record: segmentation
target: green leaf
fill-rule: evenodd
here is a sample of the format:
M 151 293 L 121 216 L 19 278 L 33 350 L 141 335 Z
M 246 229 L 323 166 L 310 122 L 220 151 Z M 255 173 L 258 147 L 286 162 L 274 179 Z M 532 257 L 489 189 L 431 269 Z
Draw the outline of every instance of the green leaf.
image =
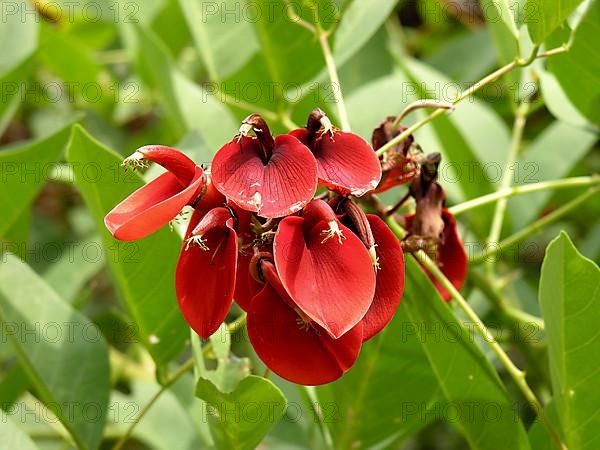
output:
M 567 447 L 580 450 L 590 450 L 598 448 L 600 417 L 598 413 L 598 392 L 597 388 L 598 360 L 600 353 L 600 336 L 596 325 L 600 320 L 600 270 L 597 265 L 579 253 L 566 233 L 562 233 L 548 245 L 541 272 L 539 298 L 543 316 L 545 322 L 553 392 L 553 401 L 556 406 Z
M 2 170 L 0 177 L 2 185 L 0 192 L 0 236 L 4 234 L 28 207 L 47 180 L 52 166 L 59 158 L 67 142 L 71 125 L 70 123 L 51 135 L 39 140 L 11 147 L 0 152 L 0 166 Z
M 298 14 L 309 22 L 315 23 L 309 8 L 304 5 L 310 2 L 302 3 L 296 2 L 289 8 L 280 3 L 263 0 L 257 0 L 254 4 L 261 13 L 253 23 L 256 34 L 261 45 L 262 64 L 267 68 L 274 90 L 275 95 L 280 101 L 284 100 L 283 93 L 285 89 L 298 87 L 309 80 L 320 72 L 324 65 L 324 61 L 319 44 L 311 32 L 295 23 L 287 15 L 288 9 Z M 322 21 L 330 23 L 336 11 L 334 6 L 327 1 L 315 2 L 314 7 L 319 9 Z M 321 5 L 330 5 L 325 8 Z
M 369 1 L 359 0 L 353 0 L 344 11 L 339 26 L 335 32 L 333 50 L 335 60 L 338 65 L 342 65 L 345 62 L 363 46 L 375 33 L 389 16 L 398 1 L 399 0 L 373 0 Z M 360 33 L 356 32 L 360 29 Z
M 0 86 L 2 86 L 2 101 L 0 104 L 0 136 L 3 134 L 22 101 L 27 87 L 27 79 L 34 65 L 34 56 L 26 59 L 6 73 L 0 75 Z
M 600 126 L 600 50 L 596 44 L 598 34 L 600 30 L 600 2 L 596 1 L 590 5 L 589 9 L 577 27 L 574 40 L 569 51 L 563 54 L 552 57 L 548 61 L 548 70 L 555 75 L 558 82 L 573 105 L 591 122 L 597 126 Z M 569 38 L 569 31 L 561 31 L 552 35 L 548 40 L 550 45 L 558 46 L 566 42 Z
M 200 377 L 196 389 L 196 395 L 206 401 L 208 409 L 208 419 L 217 449 L 222 450 L 253 450 L 280 419 L 283 415 L 288 402 L 279 389 L 270 380 L 257 376 L 251 375 L 241 381 L 232 393 L 223 393 L 209 380 Z
M 548 71 L 540 70 L 538 73 L 540 80 L 540 86 L 545 105 L 555 118 L 571 125 L 581 128 L 586 128 L 592 130 L 597 129 L 573 104 L 567 96 L 565 92 L 561 87 L 554 75 Z
M 229 110 L 213 95 L 191 81 L 178 70 L 165 47 L 152 32 L 137 25 L 136 30 L 139 43 L 139 55 L 141 63 L 152 79 L 153 87 L 157 89 L 164 101 L 164 106 L 174 129 L 181 138 L 189 130 L 197 130 L 209 146 L 215 151 L 234 136 L 239 125 Z
M 560 178 L 567 176 L 573 167 L 588 153 L 598 138 L 593 133 L 561 122 L 556 121 L 541 132 L 520 157 L 511 169 L 513 177 L 513 184 L 525 184 Z M 511 199 L 509 208 L 512 225 L 514 230 L 519 230 L 537 218 L 552 195 L 552 192 L 538 192 Z
M 330 430 L 336 449 L 343 450 L 350 448 L 357 450 L 370 448 L 384 442 L 388 445 L 418 431 L 436 418 L 436 412 L 443 408 L 444 401 L 437 387 L 437 380 L 417 337 L 417 325 L 408 318 L 406 301 L 403 300 L 392 322 L 379 334 L 363 346 L 358 361 L 341 379 L 328 385 L 318 387 L 317 392 L 324 421 Z
M 224 392 L 231 392 L 239 382 L 250 374 L 250 363 L 248 358 L 239 358 L 232 354 L 230 350 L 231 344 L 231 337 L 227 326 L 224 322 L 220 327 L 210 338 L 210 342 L 212 345 L 212 351 L 216 360 L 217 366 L 215 369 L 208 369 L 204 363 L 203 354 L 199 337 L 195 334 L 192 338 L 192 343 L 195 355 L 196 355 L 195 364 L 199 376 L 211 381 L 218 389 Z
M 520 449 L 530 449 L 524 427 L 504 387 L 492 365 L 470 337 L 469 332 L 454 316 L 448 304 L 443 302 L 434 286 L 413 258 L 407 258 L 407 281 L 404 301 L 408 316 L 415 323 L 422 347 L 428 358 L 446 400 L 455 408 L 454 422 L 461 428 L 472 450 L 498 450 L 498 443 L 502 442 L 503 448 Z
M 141 343 L 149 350 L 157 364 L 162 365 L 174 358 L 184 347 L 188 328 L 178 310 L 174 284 L 174 274 L 181 243 L 180 239 L 165 227 L 148 237 L 136 242 L 120 242 L 114 239 L 106 229 L 103 222 L 104 217 L 113 207 L 143 184 L 139 176 L 132 172 L 124 173 L 120 165 L 122 157 L 95 140 L 81 127 L 75 126 L 68 146 L 67 160 L 73 167 L 77 186 L 97 224 L 102 236 L 105 254 L 119 293 L 134 320 Z
M 60 258 L 55 262 L 43 273 L 43 277 L 48 284 L 59 294 L 61 298 L 70 303 L 73 303 L 79 293 L 90 279 L 100 271 L 106 264 L 104 252 L 99 236 L 93 236 L 93 237 L 73 243 L 61 253 Z M 72 269 L 77 266 L 77 270 Z
M 7 449 L 22 450 L 37 450 L 36 446 L 32 440 L 9 418 L 3 415 L 3 417 L 0 423 L 0 437 L 3 447 Z
M 527 0 L 524 13 L 530 36 L 535 44 L 540 44 L 557 28 L 563 23 L 583 0 Z
M 18 65 L 34 53 L 38 44 L 38 30 L 39 18 L 32 14 L 24 14 L 25 3 L 21 3 L 2 0 L 0 3 L 0 8 L 2 12 L 2 25 L 0 28 L 0 74 L 3 74 Z
M 3 253 L 0 265 L 0 317 L 6 331 L 10 326 L 13 331 L 8 333 L 14 345 L 20 360 L 40 398 L 53 412 L 70 433 L 79 449 L 96 449 L 100 443 L 108 409 L 109 379 L 108 348 L 98 329 L 89 320 L 69 306 L 22 261 L 10 253 Z
M 227 77 L 243 66 L 259 49 L 258 42 L 254 34 L 251 23 L 248 19 L 252 7 L 245 7 L 240 0 L 227 0 L 220 2 L 206 3 L 199 0 L 178 0 L 184 14 L 198 52 L 208 73 L 210 81 L 217 82 Z
M 521 0 L 512 1 L 510 0 L 490 0 L 496 9 L 497 15 L 502 21 L 508 30 L 514 37 L 517 41 L 519 38 L 519 32 L 516 21 L 514 10 L 516 6 L 518 9 L 518 5 Z M 487 10 L 485 15 L 489 15 L 491 13 Z

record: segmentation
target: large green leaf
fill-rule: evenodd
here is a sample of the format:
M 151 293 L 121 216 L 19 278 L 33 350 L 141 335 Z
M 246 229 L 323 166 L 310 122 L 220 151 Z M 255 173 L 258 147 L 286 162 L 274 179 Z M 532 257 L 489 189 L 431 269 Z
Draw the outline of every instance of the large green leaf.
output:
M 242 8 L 242 0 L 228 0 L 220 2 L 203 2 L 199 0 L 179 0 L 180 7 L 184 13 L 198 52 L 200 56 L 212 82 L 217 82 L 227 77 L 243 66 L 259 49 L 257 40 L 254 34 L 250 20 L 251 6 Z
M 139 46 L 139 56 L 141 64 L 149 75 L 154 88 L 158 90 L 171 123 L 178 136 L 182 136 L 188 131 L 196 129 L 209 146 L 215 151 L 219 148 L 233 136 L 239 126 L 230 111 L 213 95 L 187 78 L 175 65 L 166 48 L 154 34 L 141 26 L 136 27 Z
M 600 2 L 595 1 L 590 6 L 588 11 L 579 24 L 575 32 L 575 37 L 570 50 L 566 53 L 548 59 L 548 68 L 555 76 L 567 96 L 576 108 L 591 122 L 596 125 L 600 125 L 600 50 L 596 43 L 598 34 L 600 30 Z M 554 33 L 548 41 L 553 46 L 561 45 L 569 39 L 569 30 Z
M 202 378 L 198 380 L 196 395 L 206 401 L 208 409 L 208 419 L 217 449 L 222 450 L 253 450 L 283 415 L 288 402 L 279 389 L 270 380 L 252 375 L 243 379 L 231 393 L 223 393 L 209 380 Z
M 445 403 L 437 387 L 437 381 L 417 336 L 417 325 L 408 318 L 406 301 L 403 301 L 392 322 L 377 336 L 363 346 L 358 360 L 352 369 L 336 382 L 317 388 L 318 395 L 324 420 L 330 430 L 336 449 L 343 450 L 350 448 L 358 450 L 370 448 L 384 442 L 389 443 L 404 438 L 436 419 L 436 411 L 442 410 Z
M 338 65 L 342 65 L 346 61 L 362 47 L 375 33 L 381 26 L 391 13 L 398 0 L 373 0 L 369 1 L 359 0 L 353 0 L 344 10 L 339 26 L 335 33 L 333 51 L 335 60 Z M 361 33 L 356 33 L 358 29 Z
M 38 32 L 39 18 L 34 14 L 25 14 L 24 10 L 27 6 L 23 3 L 1 0 L 0 3 L 0 8 L 2 12 L 2 25 L 0 28 L 0 74 L 7 72 L 19 64 L 35 52 L 38 42 Z
M 142 343 L 150 352 L 158 364 L 164 364 L 177 355 L 184 346 L 188 329 L 177 307 L 174 284 L 174 274 L 181 243 L 180 239 L 165 227 L 148 237 L 136 242 L 120 242 L 114 239 L 105 228 L 103 218 L 114 206 L 143 184 L 139 176 L 130 172 L 124 173 L 120 166 L 122 158 L 93 138 L 81 127 L 75 126 L 68 147 L 67 160 L 72 165 L 77 185 L 101 232 L 106 258 L 116 282 L 117 288 L 130 313 Z
M 558 28 L 583 0 L 527 0 L 524 13 L 530 36 L 535 43 L 540 44 L 557 28 Z
M 497 450 L 500 442 L 503 448 L 518 449 L 529 449 L 526 432 L 515 408 L 494 368 L 469 335 L 469 331 L 454 317 L 448 304 L 444 303 L 430 281 L 412 257 L 408 258 L 406 291 L 404 300 L 408 317 L 414 322 L 423 349 L 428 358 L 446 400 L 454 407 L 455 416 L 445 416 L 461 428 L 472 450 Z
M 540 289 L 539 295 L 548 343 L 551 376 L 554 396 L 553 401 L 556 406 L 566 443 L 569 448 L 581 450 L 596 449 L 600 445 L 598 404 L 600 400 L 598 393 L 598 359 L 600 355 L 600 336 L 597 325 L 600 320 L 600 270 L 597 265 L 579 253 L 565 232 L 549 244 L 541 270 Z
M 33 441 L 9 418 L 3 416 L 0 422 L 0 439 L 4 448 L 14 450 L 36 450 L 37 448 Z
M 96 449 L 100 444 L 108 407 L 109 389 L 109 375 L 108 348 L 100 332 L 89 320 L 69 306 L 24 263 L 11 253 L 3 253 L 0 265 L 0 317 L 6 330 L 13 330 L 9 334 L 22 364 L 40 399 L 48 406 L 67 429 L 80 449 Z
M 267 0 L 248 1 L 256 7 L 260 14 L 253 22 L 255 31 L 261 46 L 262 63 L 267 67 L 274 95 L 280 100 L 284 100 L 284 90 L 297 88 L 319 73 L 324 65 L 324 61 L 319 44 L 311 32 L 293 22 L 288 16 L 288 10 L 294 12 L 310 22 L 314 22 L 310 8 L 299 2 L 295 2 L 289 9 L 283 2 L 274 2 Z M 333 19 L 334 7 L 327 0 L 312 2 L 322 15 L 321 19 L 324 23 Z M 268 87 L 264 85 L 263 90 Z
M 597 139 L 594 133 L 557 121 L 553 123 L 542 132 L 537 137 L 519 158 L 512 169 L 513 184 L 526 184 L 565 177 L 593 146 Z M 538 217 L 546 203 L 552 196 L 552 192 L 538 192 L 515 198 L 510 201 L 509 207 L 513 229 L 518 230 L 525 226 Z
M 50 170 L 61 154 L 67 142 L 71 125 L 70 123 L 49 136 L 39 140 L 11 147 L 0 152 L 0 166 L 2 170 L 0 176 L 1 187 L 0 192 L 0 235 L 4 234 L 30 204 L 49 177 Z

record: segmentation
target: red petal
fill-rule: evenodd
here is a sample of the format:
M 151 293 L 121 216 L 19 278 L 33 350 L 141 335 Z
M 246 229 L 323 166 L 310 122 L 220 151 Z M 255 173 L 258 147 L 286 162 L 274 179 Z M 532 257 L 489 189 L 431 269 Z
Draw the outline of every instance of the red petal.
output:
M 187 186 L 195 176 L 196 164 L 187 156 L 178 150 L 170 147 L 159 145 L 147 145 L 136 150 L 143 155 L 144 159 L 155 162 L 159 164 L 177 177 L 183 184 Z
M 381 179 L 382 174 L 379 160 L 370 145 L 362 138 L 356 134 L 336 131 L 333 138 L 328 132 L 316 139 L 312 148 L 317 161 L 319 178 L 325 186 L 342 194 L 360 196 L 377 187 Z
M 443 273 L 458 291 L 462 288 L 468 272 L 468 257 L 458 233 L 456 223 L 452 214 L 448 210 L 442 209 L 442 217 L 445 223 L 444 232 L 444 243 L 439 247 L 437 263 Z M 429 277 L 436 287 L 445 301 L 451 300 L 451 296 L 440 284 L 435 278 L 428 273 Z M 412 225 L 414 215 L 405 215 L 406 227 L 409 229 Z
M 369 255 L 362 242 L 346 227 L 337 223 L 345 238 L 340 245 L 336 236 L 324 242 L 322 232 L 329 229 L 329 223 L 320 221 L 309 227 L 305 227 L 305 219 L 301 217 L 287 217 L 281 221 L 274 242 L 274 257 L 281 280 L 287 291 L 301 310 L 334 337 L 340 337 L 358 323 L 366 313 L 372 301 L 375 289 L 375 275 Z
M 236 277 L 236 282 L 234 296 L 236 302 L 244 311 L 248 311 L 252 299 L 257 293 L 261 291 L 264 285 L 255 280 L 250 273 L 249 267 L 252 257 L 251 249 L 249 249 L 247 254 L 240 252 L 238 256 L 238 265 Z
M 315 160 L 310 151 L 294 137 L 287 135 L 279 135 L 275 140 L 275 146 L 269 160 L 264 164 L 262 151 L 257 140 L 250 137 L 242 137 L 239 143 L 235 139 L 221 148 L 214 157 L 212 165 L 212 178 L 216 188 L 227 197 L 231 199 L 244 209 L 257 213 L 261 216 L 271 218 L 284 216 L 299 211 L 314 195 L 317 185 L 317 168 Z
M 207 251 L 195 245 L 190 245 L 186 251 L 186 242 L 183 247 L 177 264 L 175 281 L 177 295 L 180 309 L 186 321 L 195 332 L 203 338 L 207 338 L 215 332 L 224 320 L 231 306 L 235 283 L 235 271 L 237 263 L 237 237 L 235 231 L 229 227 L 231 219 L 226 226 L 211 228 L 203 237 L 209 250 Z M 200 222 L 204 213 L 200 211 L 195 211 L 188 227 L 188 235 Z
M 261 360 L 276 374 L 294 383 L 305 385 L 318 385 L 331 382 L 342 376 L 354 363 L 359 354 L 362 341 L 362 324 L 357 325 L 337 340 L 333 339 L 322 329 L 314 323 L 306 329 L 302 329 L 298 322 L 299 316 L 278 294 L 270 284 L 266 284 L 262 291 L 253 298 L 248 313 L 247 324 L 249 339 Z
M 376 278 L 376 287 L 373 302 L 362 322 L 364 326 L 363 331 L 363 337 L 365 341 L 371 338 L 384 328 L 392 319 L 400 303 L 404 289 L 405 270 L 403 253 L 399 241 L 382 219 L 375 215 L 368 214 L 367 218 L 377 245 L 376 249 L 379 265 Z
M 111 210 L 105 217 L 104 221 L 107 228 L 116 239 L 127 241 L 141 239 L 156 231 L 175 217 L 183 207 L 195 199 L 203 186 L 204 180 L 203 170 L 196 166 L 196 173 L 191 184 L 183 190 L 179 180 L 171 172 L 166 172 L 134 192 Z
M 404 166 L 392 169 L 383 173 L 382 179 L 379 185 L 372 193 L 378 193 L 386 191 L 396 186 L 400 185 L 405 184 L 413 180 L 418 173 L 417 169 L 409 169 L 408 164 L 404 164 Z

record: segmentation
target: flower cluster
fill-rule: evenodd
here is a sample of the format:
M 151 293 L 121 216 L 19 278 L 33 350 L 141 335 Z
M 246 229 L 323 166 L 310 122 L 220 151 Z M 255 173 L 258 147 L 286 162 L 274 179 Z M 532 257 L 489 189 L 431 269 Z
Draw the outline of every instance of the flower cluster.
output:
M 454 222 L 443 207 L 443 191 L 435 181 L 437 165 L 432 176 L 423 176 L 428 166 L 412 156 L 411 143 L 391 150 L 390 157 L 378 158 L 371 145 L 359 136 L 336 128 L 321 110 L 315 109 L 309 116 L 306 127 L 273 137 L 265 121 L 255 113 L 244 120 L 237 135 L 216 152 L 209 171 L 201 168 L 178 150 L 162 146 L 143 146 L 123 162 L 127 166 L 139 167 L 151 160 L 167 169 L 165 173 L 132 194 L 106 215 L 105 225 L 118 240 L 141 239 L 174 219 L 184 206 L 193 207 L 176 270 L 176 291 L 181 312 L 192 329 L 203 338 L 210 337 L 225 320 L 233 300 L 246 312 L 249 338 L 257 354 L 268 367 L 282 377 L 299 384 L 316 385 L 330 382 L 338 378 L 354 364 L 363 343 L 377 334 L 391 321 L 402 297 L 404 286 L 404 259 L 402 247 L 411 248 L 421 235 L 435 251 L 433 255 L 445 272 L 453 263 L 453 247 L 444 248 L 458 238 Z M 379 215 L 365 213 L 359 205 L 361 198 L 370 198 L 372 193 L 411 181 L 410 192 L 417 202 L 416 214 L 405 221 L 411 234 L 402 245 Z M 392 130 L 378 130 L 373 135 L 373 145 L 377 147 L 392 139 Z

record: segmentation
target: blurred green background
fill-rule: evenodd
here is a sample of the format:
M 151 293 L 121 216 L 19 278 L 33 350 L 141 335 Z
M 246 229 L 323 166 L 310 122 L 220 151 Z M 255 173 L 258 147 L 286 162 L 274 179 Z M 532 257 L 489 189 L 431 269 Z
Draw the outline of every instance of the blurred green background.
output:
M 159 143 L 180 148 L 199 163 L 208 164 L 216 150 L 235 135 L 242 119 L 252 112 L 262 113 L 276 134 L 305 123 L 310 109 L 319 106 L 338 124 L 335 91 L 342 90 L 353 130 L 369 140 L 372 131 L 387 115 L 396 115 L 414 100 L 428 98 L 449 101 L 493 70 L 531 52 L 533 45 L 527 31 L 527 10 L 510 19 L 518 31 L 518 41 L 492 0 L 473 1 L 419 0 L 212 1 L 180 0 L 112 1 L 0 1 L 0 178 L 0 243 L 3 252 L 15 253 L 26 265 L 3 255 L 3 262 L 12 267 L 1 295 L 35 295 L 69 303 L 81 323 L 94 322 L 111 348 L 96 349 L 110 355 L 110 400 L 104 437 L 80 424 L 74 427 L 89 439 L 88 447 L 109 448 L 159 387 L 155 378 L 188 353 L 188 331 L 177 311 L 172 279 L 180 238 L 166 229 L 139 243 L 116 243 L 101 226 L 104 213 L 143 182 L 137 175 L 121 171 L 120 160 L 142 145 Z M 585 1 L 569 20 L 543 39 L 546 50 L 568 42 L 572 28 L 578 27 L 569 53 L 516 69 L 457 105 L 455 112 L 439 118 L 414 133 L 425 152 L 441 152 L 444 157 L 440 175 L 451 205 L 495 191 L 505 170 L 515 112 L 522 101 L 529 103 L 521 151 L 513 167 L 511 183 L 517 185 L 600 172 L 598 144 L 600 64 L 597 54 L 598 3 Z M 463 449 L 467 443 L 441 409 L 426 415 L 438 394 L 421 372 L 411 372 L 411 347 L 402 339 L 402 349 L 387 348 L 386 358 L 372 360 L 375 350 L 371 346 L 345 381 L 318 391 L 336 448 Z M 584 255 L 600 261 L 600 203 L 596 197 L 500 256 L 498 278 L 516 306 L 536 316 L 539 269 L 546 244 L 561 228 L 568 231 Z M 207 449 L 212 440 L 200 402 L 192 397 L 192 375 L 183 377 L 164 394 L 140 425 L 126 448 Z M 5 327 L 0 348 L 0 406 L 44 449 L 72 448 L 61 437 L 66 432 L 57 421 L 44 416 L 31 371 L 17 361 Z M 316 399 L 314 390 L 301 391 L 277 379 L 292 406 L 260 448 L 284 449 L 325 448 L 318 426 L 306 406 Z M 581 193 L 581 189 L 542 193 L 511 199 L 502 235 L 507 237 Z M 459 216 L 462 237 L 471 253 L 483 248 L 493 209 L 483 208 Z M 312 23 L 315 11 L 323 27 L 331 31 L 330 41 L 341 85 L 330 83 L 318 39 L 289 18 L 290 11 Z M 469 283 L 464 292 L 482 317 L 494 324 L 495 316 L 484 293 Z M 76 379 L 81 361 L 72 359 L 54 374 L 61 391 L 68 399 L 69 373 Z M 240 331 L 232 337 L 234 353 L 250 357 L 258 374 L 261 367 Z M 547 367 L 532 368 L 537 393 L 548 394 Z M 382 197 L 390 205 L 402 197 L 405 188 L 398 188 Z M 97 367 L 100 386 L 107 382 L 107 367 Z M 407 117 L 405 126 L 425 116 L 421 110 Z M 154 167 L 143 175 L 147 181 L 158 173 Z M 520 362 L 533 360 L 513 349 Z M 419 387 L 405 380 L 424 377 Z M 356 392 L 368 399 L 352 404 Z M 22 284 L 38 292 L 22 292 Z

